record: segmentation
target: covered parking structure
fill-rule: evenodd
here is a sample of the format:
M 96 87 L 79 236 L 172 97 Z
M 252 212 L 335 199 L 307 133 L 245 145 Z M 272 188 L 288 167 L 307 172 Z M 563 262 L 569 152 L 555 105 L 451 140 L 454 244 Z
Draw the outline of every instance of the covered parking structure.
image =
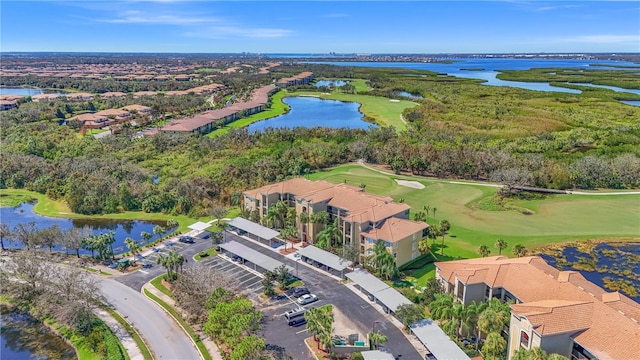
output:
M 351 266 L 352 262 L 329 252 L 311 245 L 298 250 L 298 254 L 300 255 L 302 260 L 312 265 L 314 265 L 324 269 L 334 275 L 344 278 L 344 270 Z
M 227 224 L 230 230 L 234 231 L 239 235 L 244 235 L 268 245 L 273 248 L 277 248 L 285 243 L 281 240 L 276 238 L 281 234 L 279 232 L 251 221 L 245 219 L 241 217 L 237 217 L 228 221 Z
M 369 297 L 370 301 L 375 301 L 382 305 L 386 312 L 395 313 L 400 305 L 413 304 L 406 297 L 379 279 L 364 270 L 351 272 L 346 274 L 347 278 L 355 282 L 358 288 Z
M 212 224 L 207 223 L 199 221 L 195 223 L 188 226 L 188 227 L 191 231 L 187 234 L 191 236 L 205 239 L 209 237 L 209 231 L 206 230 L 212 226 Z
M 248 262 L 253 264 L 253 269 L 262 273 L 269 271 L 273 271 L 283 265 L 288 269 L 291 274 L 293 274 L 293 268 L 279 261 L 250 248 L 235 241 L 231 241 L 219 245 L 223 252 L 227 252 L 240 257 L 243 261 L 243 263 Z
M 430 353 L 427 359 L 442 360 L 470 360 L 470 357 L 466 355 L 454 341 L 431 319 L 423 319 L 410 326 L 410 329 L 419 340 L 427 349 Z

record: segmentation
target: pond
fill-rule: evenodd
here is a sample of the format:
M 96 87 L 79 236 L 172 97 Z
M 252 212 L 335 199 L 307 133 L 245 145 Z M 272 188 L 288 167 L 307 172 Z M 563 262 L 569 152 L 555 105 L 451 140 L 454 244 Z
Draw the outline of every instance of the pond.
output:
M 7 307 L 1 306 L 0 313 L 2 326 L 0 332 L 0 353 L 3 359 L 21 360 L 52 359 L 68 360 L 77 359 L 75 350 L 69 345 L 58 335 L 54 333 L 40 322 L 28 315 L 10 311 Z
M 11 87 L 0 87 L 0 95 L 10 95 L 31 96 L 45 93 L 44 89 L 34 88 Z M 59 94 L 57 91 L 53 93 Z M 47 93 L 51 93 L 48 90 Z
M 258 131 L 262 131 L 268 128 L 324 127 L 335 128 L 366 129 L 370 127 L 377 127 L 377 125 L 363 121 L 363 114 L 359 112 L 360 104 L 353 102 L 346 102 L 334 100 L 327 100 L 309 96 L 296 96 L 283 99 L 284 103 L 290 106 L 290 112 L 276 117 L 256 122 L 248 126 L 248 131 L 251 133 Z
M 347 82 L 342 80 L 320 80 L 316 82 L 315 86 L 318 87 L 339 87 L 343 86 L 347 84 Z
M 577 270 L 588 280 L 609 291 L 613 291 L 620 287 L 620 291 L 634 300 L 640 303 L 640 243 L 599 243 L 590 247 L 588 243 L 571 244 L 563 248 L 546 250 L 540 256 L 551 265 L 561 270 Z
M 67 230 L 73 227 L 81 228 L 86 226 L 92 229 L 93 234 L 99 234 L 114 231 L 116 240 L 113 246 L 115 255 L 128 251 L 124 243 L 126 238 L 130 237 L 141 243 L 142 241 L 140 234 L 144 231 L 153 235 L 150 241 L 158 239 L 161 236 L 153 234 L 153 229 L 156 225 L 167 226 L 165 221 L 114 220 L 106 219 L 74 219 L 58 218 L 41 216 L 33 211 L 34 204 L 27 203 L 23 203 L 16 207 L 4 207 L 0 208 L 0 218 L 3 224 L 7 224 L 12 231 L 15 226 L 21 223 L 25 224 L 30 222 L 34 222 L 37 229 L 45 228 L 57 225 L 62 229 Z M 22 246 L 17 243 L 8 243 L 5 238 L 5 247 L 10 248 L 19 248 Z M 53 250 L 64 251 L 63 246 L 56 245 Z M 81 254 L 87 255 L 91 253 L 85 250 L 81 250 Z
M 422 99 L 424 98 L 420 95 L 415 95 L 405 91 L 399 91 L 394 94 L 401 97 L 404 97 L 412 99 Z

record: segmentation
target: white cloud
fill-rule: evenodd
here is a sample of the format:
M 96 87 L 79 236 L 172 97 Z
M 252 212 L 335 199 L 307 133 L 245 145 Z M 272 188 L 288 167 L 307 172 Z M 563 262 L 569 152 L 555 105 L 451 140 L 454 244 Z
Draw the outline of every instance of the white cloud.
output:
M 185 15 L 157 14 L 152 14 L 134 10 L 130 10 L 121 13 L 116 16 L 111 18 L 93 19 L 94 21 L 106 23 L 121 24 L 154 24 L 177 25 L 192 25 L 215 22 L 219 21 L 219 19 L 210 17 L 204 17 Z

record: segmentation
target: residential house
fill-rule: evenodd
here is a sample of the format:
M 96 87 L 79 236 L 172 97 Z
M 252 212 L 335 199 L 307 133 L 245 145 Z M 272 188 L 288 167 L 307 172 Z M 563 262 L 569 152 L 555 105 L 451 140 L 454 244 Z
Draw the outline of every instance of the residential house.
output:
M 81 128 L 88 129 L 97 129 L 105 127 L 111 125 L 115 123 L 115 119 L 110 119 L 105 115 L 101 115 L 88 113 L 86 114 L 82 114 L 73 116 L 68 119 L 67 118 L 67 122 L 75 121 L 79 121 L 81 124 Z
M 40 102 L 56 100 L 59 96 L 58 94 L 37 94 L 31 96 L 33 102 Z
M 126 97 L 127 94 L 123 92 L 104 92 L 106 93 L 99 94 L 102 99 L 113 98 L 119 98 Z
M 134 111 L 137 115 L 143 116 L 147 115 L 151 115 L 152 111 L 152 108 L 145 106 L 137 104 L 132 104 L 134 105 L 128 105 L 121 108 L 120 107 L 121 110 L 131 112 L 133 115 Z
M 362 188 L 344 184 L 333 184 L 323 181 L 311 181 L 300 177 L 244 192 L 244 207 L 252 211 L 257 211 L 261 219 L 266 216 L 270 207 L 279 201 L 283 201 L 290 207 L 295 207 L 297 216 L 305 212 L 310 217 L 321 211 L 327 211 L 332 223 L 336 218 L 342 233 L 342 241 L 344 245 L 355 246 L 360 250 L 361 257 L 372 255 L 375 244 L 381 241 L 385 243 L 387 249 L 394 257 L 399 266 L 419 256 L 418 243 L 425 235 L 428 225 L 423 222 L 409 220 L 410 207 L 406 204 L 394 202 L 392 198 L 365 193 Z M 310 222 L 298 224 L 299 237 L 305 242 L 315 243 L 318 234 L 325 225 Z
M 290 86 L 300 85 L 307 84 L 313 81 L 314 77 L 312 72 L 303 72 L 295 76 L 281 79 L 277 81 L 277 86 L 284 88 Z
M 145 96 L 156 96 L 157 94 L 156 92 L 152 91 L 138 91 L 133 94 L 134 98 L 137 98 Z
M 99 111 L 94 114 L 96 115 L 105 116 L 116 121 L 118 123 L 126 122 L 127 121 L 131 120 L 131 113 L 125 110 L 119 109 L 107 109 L 105 110 Z
M 6 100 L 2 99 L 1 101 L 0 99 L 0 110 L 5 111 L 5 110 L 9 110 L 18 106 L 17 104 L 17 100 Z
M 66 95 L 67 100 L 78 101 L 90 101 L 94 100 L 94 96 L 93 94 L 85 93 L 71 93 Z
M 618 292 L 607 292 L 589 281 L 576 271 L 560 271 L 548 265 L 542 258 L 535 256 L 510 259 L 503 256 L 491 257 L 436 263 L 436 278 L 441 281 L 446 291 L 452 293 L 457 300 L 465 304 L 495 298 L 512 303 L 509 331 L 508 358 L 511 359 L 515 351 L 520 348 L 528 349 L 539 347 L 548 353 L 556 353 L 572 359 L 640 359 L 640 304 Z

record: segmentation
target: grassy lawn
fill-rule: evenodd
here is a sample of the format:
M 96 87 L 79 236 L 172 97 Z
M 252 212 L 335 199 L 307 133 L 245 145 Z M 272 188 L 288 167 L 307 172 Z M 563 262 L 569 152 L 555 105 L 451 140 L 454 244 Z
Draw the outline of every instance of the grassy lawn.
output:
M 354 165 L 337 167 L 329 171 L 311 174 L 307 177 L 312 180 L 324 180 L 335 183 L 366 184 L 365 190 L 371 193 L 391 196 L 396 200 L 403 199 L 411 206 L 414 213 L 421 210 L 426 206 L 437 209 L 435 217 L 431 211 L 427 222 L 432 223 L 447 219 L 451 224 L 451 229 L 445 239 L 444 252 L 445 258 L 467 258 L 480 256 L 476 252 L 480 245 L 487 245 L 492 251 L 492 255 L 497 255 L 498 251 L 494 246 L 495 241 L 500 238 L 507 241 L 509 247 L 502 252 L 509 257 L 514 244 L 521 244 L 530 249 L 547 244 L 587 239 L 638 239 L 640 235 L 640 224 L 637 216 L 640 212 L 640 195 L 611 196 L 555 195 L 536 200 L 513 200 L 512 205 L 530 210 L 531 215 L 525 215 L 519 211 L 494 211 L 479 209 L 472 205 L 485 198 L 494 196 L 497 189 L 485 186 L 453 184 L 442 181 L 411 177 L 424 185 L 425 189 L 415 189 L 398 185 L 394 179 L 400 177 L 382 174 Z M 437 239 L 431 250 L 440 259 L 441 239 Z
M 193 340 L 195 343 L 204 360 L 213 360 L 202 342 L 199 337 L 190 326 L 173 308 L 151 293 L 147 290 L 145 288 L 143 293 L 164 308 L 168 312 L 179 322 Z
M 162 280 L 165 275 L 163 274 L 151 280 L 151 284 L 163 293 L 173 299 L 175 299 L 175 298 L 172 292 L 166 287 L 162 284 Z
M 210 248 L 200 252 L 194 256 L 194 259 L 197 261 L 202 261 L 200 260 L 206 259 L 217 254 L 217 252 L 214 248 Z
M 28 194 L 18 193 L 8 193 L 2 192 L 0 195 L 0 207 L 14 207 L 19 205 L 24 202 L 29 202 L 33 200 L 33 197 Z

